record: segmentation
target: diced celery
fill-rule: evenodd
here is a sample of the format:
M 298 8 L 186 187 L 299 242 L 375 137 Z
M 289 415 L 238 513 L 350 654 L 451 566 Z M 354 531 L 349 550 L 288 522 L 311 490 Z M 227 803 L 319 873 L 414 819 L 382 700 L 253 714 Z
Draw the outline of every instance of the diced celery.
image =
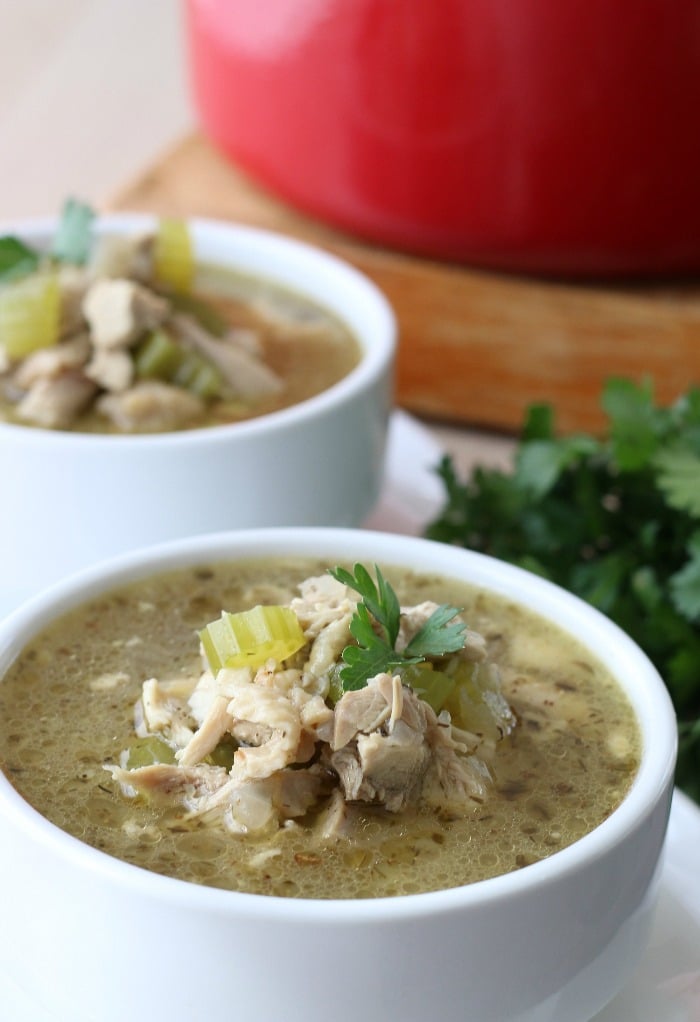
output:
M 222 376 L 218 369 L 197 352 L 191 350 L 182 351 L 180 363 L 171 378 L 171 382 L 186 389 L 197 396 L 208 399 L 218 396 L 221 392 L 223 384 Z
M 162 739 L 154 735 L 150 735 L 145 737 L 136 739 L 129 749 L 126 764 L 127 769 L 134 769 L 155 764 L 172 764 L 176 762 L 173 749 Z
M 209 755 L 208 758 L 213 765 L 223 767 L 229 771 L 233 765 L 235 753 L 239 745 L 232 736 L 228 735 L 221 739 Z
M 154 253 L 154 267 L 155 275 L 159 283 L 176 292 L 186 293 L 191 290 L 194 273 L 194 259 L 192 242 L 187 224 L 180 219 L 161 219 L 155 236 Z
M 60 291 L 55 274 L 48 272 L 34 274 L 6 284 L 0 291 L 0 343 L 11 360 L 21 359 L 38 349 L 51 346 L 58 341 L 60 321 Z
M 455 678 L 441 671 L 435 670 L 427 663 L 409 665 L 400 672 L 403 681 L 422 699 L 430 705 L 435 712 L 439 713 L 454 690 L 456 685 Z
M 496 740 L 511 730 L 514 723 L 513 713 L 502 694 L 492 667 L 486 664 L 460 662 L 453 673 L 455 688 L 446 700 L 445 707 L 450 713 L 454 723 L 458 726 Z
M 181 354 L 179 363 L 174 373 L 170 376 L 171 382 L 178 386 L 189 389 L 202 363 L 201 359 L 195 351 L 181 349 Z
M 303 646 L 306 640 L 296 615 L 290 608 L 282 606 L 258 606 L 250 610 L 234 614 L 224 611 L 219 619 L 207 625 L 199 634 L 209 665 L 216 674 L 222 667 L 259 666 L 269 659 L 282 662 Z
M 190 380 L 187 389 L 197 396 L 207 400 L 215 397 L 221 393 L 222 385 L 222 377 L 217 368 L 210 363 L 203 360 L 201 364 Z
M 163 330 L 156 330 L 148 335 L 135 350 L 134 357 L 135 372 L 139 378 L 158 379 L 172 383 L 206 400 L 216 397 L 221 393 L 223 385 L 222 375 L 217 368 L 197 352 L 190 350 L 186 350 Z
M 344 689 L 341 674 L 341 665 L 336 665 L 329 671 L 329 678 L 328 701 L 334 706 L 342 697 L 344 693 Z
M 155 330 L 146 337 L 135 350 L 134 357 L 134 364 L 136 375 L 141 378 L 169 379 L 177 370 L 181 362 L 183 355 L 182 348 L 164 330 Z

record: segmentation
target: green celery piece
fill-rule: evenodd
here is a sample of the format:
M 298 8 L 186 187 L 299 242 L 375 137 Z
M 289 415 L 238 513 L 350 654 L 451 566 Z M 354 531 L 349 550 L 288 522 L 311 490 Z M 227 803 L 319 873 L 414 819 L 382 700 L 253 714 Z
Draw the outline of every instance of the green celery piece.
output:
M 456 684 L 445 700 L 445 707 L 449 712 L 455 725 L 477 734 L 481 734 L 496 740 L 509 733 L 515 722 L 512 711 L 491 671 L 487 665 L 470 663 L 460 661 L 448 672 Z
M 52 346 L 58 341 L 60 322 L 60 291 L 54 273 L 35 273 L 10 283 L 0 290 L 0 343 L 11 360 L 19 360 L 41 348 Z
M 341 675 L 341 667 L 336 664 L 330 669 L 328 680 L 329 682 L 328 697 L 329 702 L 334 706 L 342 697 L 344 693 L 344 687 Z
M 195 352 L 188 350 L 183 350 L 181 359 L 175 371 L 170 378 L 172 383 L 183 388 L 188 389 L 200 366 L 200 361 Z
M 213 765 L 223 767 L 229 771 L 233 765 L 235 754 L 238 748 L 238 744 L 232 735 L 228 735 L 221 739 L 211 752 L 208 758 Z
M 221 393 L 223 386 L 222 377 L 218 369 L 196 351 L 186 350 L 163 330 L 155 330 L 146 337 L 137 348 L 134 355 L 134 363 L 136 374 L 139 378 L 158 379 L 172 383 L 206 400 L 217 397 Z
M 184 354 L 182 348 L 164 330 L 154 330 L 137 347 L 134 354 L 134 364 L 136 375 L 141 378 L 169 380 L 177 370 Z
M 223 383 L 221 374 L 216 367 L 202 359 L 202 364 L 199 366 L 189 382 L 188 387 L 191 393 L 205 400 L 213 399 L 221 393 Z
M 183 352 L 180 364 L 170 380 L 176 385 L 182 387 L 197 396 L 206 399 L 214 398 L 221 393 L 223 382 L 222 377 L 218 369 L 196 351 L 188 350 Z
M 91 207 L 70 197 L 64 204 L 58 228 L 53 241 L 51 252 L 54 257 L 61 262 L 79 265 L 83 265 L 88 259 L 92 243 L 92 223 L 96 215 Z
M 400 670 L 400 675 L 402 679 L 420 698 L 431 706 L 435 713 L 439 713 L 456 687 L 456 679 L 445 672 L 431 669 L 428 665 L 420 664 L 414 664 Z
M 258 605 L 250 610 L 234 614 L 224 611 L 219 619 L 208 624 L 199 634 L 208 663 L 215 674 L 223 668 L 247 666 L 253 668 L 262 666 L 269 658 L 281 663 L 302 647 L 306 640 L 296 615 L 290 608 L 282 606 Z
M 150 735 L 145 737 L 136 739 L 129 749 L 126 764 L 128 770 L 134 769 L 155 764 L 172 764 L 176 762 L 173 749 L 162 739 L 154 735 Z
M 9 282 L 33 272 L 37 269 L 39 262 L 39 255 L 16 237 L 8 235 L 0 238 L 0 281 Z
M 180 293 L 187 293 L 191 290 L 194 273 L 194 258 L 192 242 L 188 226 L 184 221 L 177 219 L 165 218 L 159 221 L 154 243 L 154 270 L 157 281 L 167 289 Z

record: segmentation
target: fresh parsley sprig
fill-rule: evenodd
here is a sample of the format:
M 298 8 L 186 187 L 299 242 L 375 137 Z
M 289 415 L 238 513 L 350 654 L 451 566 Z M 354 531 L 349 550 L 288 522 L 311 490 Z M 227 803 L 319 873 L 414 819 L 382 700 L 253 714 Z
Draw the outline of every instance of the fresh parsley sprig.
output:
M 329 569 L 329 573 L 338 581 L 357 592 L 361 597 L 350 624 L 350 631 L 357 644 L 345 647 L 342 654 L 344 664 L 339 673 L 344 691 L 362 689 L 374 675 L 424 661 L 428 657 L 440 657 L 457 651 L 464 646 L 465 624 L 456 619 L 461 610 L 446 604 L 439 605 L 401 652 L 395 649 L 400 627 L 400 604 L 395 591 L 383 576 L 379 567 L 375 564 L 376 584 L 363 564 L 355 564 L 353 573 L 341 567 Z
M 479 550 L 529 569 L 578 594 L 617 622 L 649 655 L 669 688 L 679 719 L 680 748 L 676 782 L 700 802 L 700 388 L 694 387 L 667 408 L 656 405 L 651 384 L 613 378 L 602 388 L 601 403 L 609 421 L 602 437 L 585 434 L 557 435 L 552 405 L 533 405 L 527 413 L 512 472 L 478 466 L 469 479 L 460 480 L 449 457 L 437 469 L 446 489 L 446 503 L 426 531 L 430 538 Z
M 82 265 L 87 261 L 92 243 L 92 226 L 95 214 L 90 206 L 76 199 L 70 198 L 64 203 L 55 235 L 52 244 L 51 254 L 60 262 L 78 265 Z
M 49 255 L 54 260 L 60 263 L 81 265 L 85 263 L 89 255 L 92 243 L 92 223 L 96 215 L 89 205 L 69 198 L 63 206 Z M 0 284 L 6 284 L 35 272 L 39 268 L 42 256 L 40 251 L 29 246 L 22 240 L 12 235 L 0 236 Z
M 24 242 L 12 235 L 0 236 L 0 283 L 6 283 L 33 272 L 39 264 L 39 257 L 37 253 L 27 246 Z

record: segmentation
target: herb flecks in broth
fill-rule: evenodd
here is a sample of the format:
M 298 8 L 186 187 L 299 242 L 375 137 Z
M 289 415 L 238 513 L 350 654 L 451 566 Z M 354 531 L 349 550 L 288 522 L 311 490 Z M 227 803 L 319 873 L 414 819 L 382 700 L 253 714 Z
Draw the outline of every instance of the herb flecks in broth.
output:
M 462 669 L 479 673 L 479 692 L 462 677 L 434 717 L 449 716 L 453 734 L 459 712 L 471 713 L 473 736 L 480 744 L 470 755 L 489 769 L 478 777 L 485 791 L 459 805 L 439 806 L 413 792 L 402 808 L 333 795 L 340 782 L 329 757 L 348 750 L 356 757 L 361 731 L 345 746 L 286 769 L 298 774 L 302 800 L 312 787 L 319 789 L 305 813 L 239 834 L 222 822 L 220 808 L 201 815 L 156 797 L 126 797 L 103 764 L 129 772 L 154 765 L 183 770 L 180 752 L 201 729 L 187 701 L 206 672 L 196 636 L 226 608 L 236 615 L 256 605 L 298 606 L 302 628 L 313 644 L 339 616 L 323 614 L 311 587 L 299 594 L 298 585 L 312 576 L 333 584 L 323 564 L 305 559 L 192 568 L 144 581 L 104 596 L 57 622 L 24 651 L 0 683 L 0 763 L 13 784 L 45 816 L 82 840 L 139 866 L 189 881 L 262 894 L 324 898 L 358 898 L 396 895 L 453 887 L 526 866 L 577 840 L 604 820 L 625 795 L 639 762 L 639 737 L 633 714 L 621 689 L 586 648 L 527 609 L 450 579 L 381 568 L 405 609 L 429 602 L 461 607 L 475 651 Z M 302 697 L 303 728 L 320 731 L 345 697 L 373 693 L 373 685 L 344 695 L 334 673 L 348 640 L 345 624 L 331 651 L 315 662 Z M 251 765 L 233 766 L 241 749 L 255 756 L 264 745 L 262 731 L 256 736 L 225 734 L 190 770 L 205 766 L 227 784 Z M 150 731 L 134 708 L 152 678 L 169 702 L 170 725 Z M 300 671 L 308 658 L 304 649 L 284 664 L 285 671 Z M 399 689 L 408 707 L 419 701 L 409 679 Z M 509 731 L 493 708 L 497 703 L 519 721 Z M 358 600 L 346 590 L 337 600 L 349 616 Z M 378 690 L 374 722 L 390 705 Z M 420 627 L 415 620 L 396 645 L 409 641 Z M 250 779 L 251 786 L 272 787 L 270 776 Z M 432 671 L 449 674 L 452 653 Z M 201 798 L 207 794 L 193 783 L 186 797 Z M 293 804 L 277 790 L 271 796 L 287 808 Z M 424 664 L 407 664 L 406 672 L 420 670 Z M 427 783 L 419 795 L 437 790 Z M 199 712 L 204 714 L 205 685 Z M 370 728 L 365 738 L 377 743 Z
M 65 207 L 50 251 L 35 251 L 14 237 L 0 238 L 0 419 L 46 428 L 94 432 L 161 432 L 222 424 L 251 418 L 291 406 L 328 388 L 347 374 L 359 360 L 359 345 L 346 328 L 324 309 L 275 285 L 196 264 L 188 226 L 184 221 L 160 220 L 152 233 L 130 237 L 92 234 L 92 211 L 71 201 Z

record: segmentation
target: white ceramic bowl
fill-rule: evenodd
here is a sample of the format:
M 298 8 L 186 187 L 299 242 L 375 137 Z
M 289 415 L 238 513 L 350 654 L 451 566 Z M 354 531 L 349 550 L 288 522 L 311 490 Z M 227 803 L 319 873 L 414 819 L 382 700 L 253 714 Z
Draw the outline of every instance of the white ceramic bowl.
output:
M 433 1018 L 451 1022 L 581 1022 L 596 1013 L 626 982 L 646 945 L 670 803 L 676 747 L 675 719 L 666 689 L 646 657 L 617 627 L 581 601 L 534 576 L 483 556 L 422 540 L 357 530 L 281 529 L 196 538 L 122 558 L 63 583 L 20 609 L 0 629 L 0 675 L 34 633 L 58 614 L 115 586 L 164 569 L 219 560 L 295 553 L 325 559 L 391 563 L 471 581 L 524 603 L 584 640 L 616 676 L 632 702 L 644 738 L 640 770 L 627 796 L 611 817 L 577 843 L 517 872 L 445 892 L 358 901 L 307 901 L 224 892 L 160 876 L 109 857 L 60 831 L 27 805 L 0 774 L 0 980 L 11 976 L 38 1008 L 61 1022 L 122 1022 L 133 1017 L 158 1022 L 253 1018 L 268 1022 L 358 1022 L 421 1022 Z
M 0 477 L 3 481 L 0 505 L 0 557 L 3 572 L 0 613 L 67 573 L 100 559 L 140 546 L 184 536 L 226 529 L 288 525 L 359 525 L 378 499 L 391 401 L 397 324 L 390 306 L 372 282 L 349 265 L 323 251 L 273 233 L 219 222 L 195 220 L 190 221 L 197 259 L 264 276 L 310 297 L 337 314 L 357 336 L 363 353 L 359 364 L 346 378 L 319 395 L 288 409 L 239 424 L 156 435 L 121 436 L 68 433 L 0 423 Z M 96 232 L 138 233 L 152 226 L 154 219 L 140 214 L 100 217 Z M 34 244 L 44 243 L 55 233 L 55 220 L 0 225 L 0 234 L 13 233 Z

